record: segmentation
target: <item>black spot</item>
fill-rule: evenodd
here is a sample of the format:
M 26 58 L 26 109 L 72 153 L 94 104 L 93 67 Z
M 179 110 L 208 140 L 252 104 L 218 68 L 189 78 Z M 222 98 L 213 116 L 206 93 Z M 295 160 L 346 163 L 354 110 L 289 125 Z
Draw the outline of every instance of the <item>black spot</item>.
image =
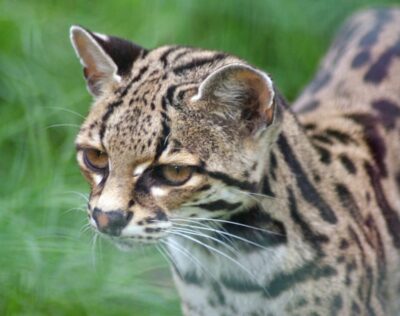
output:
M 315 145 L 314 147 L 317 151 L 320 157 L 320 161 L 325 164 L 330 164 L 331 162 L 331 155 L 330 151 L 322 147 Z
M 325 70 L 323 70 L 318 73 L 316 78 L 313 81 L 310 86 L 310 93 L 313 94 L 317 93 L 320 90 L 329 82 L 331 78 L 331 74 Z
M 340 294 L 336 294 L 333 298 L 331 303 L 330 310 L 330 314 L 331 316 L 335 316 L 339 315 L 339 313 L 343 306 L 343 300 Z
M 354 143 L 356 142 L 347 134 L 341 131 L 334 129 L 329 128 L 324 131 L 324 132 L 326 136 L 336 139 L 337 141 L 343 144 Z
M 339 157 L 339 159 L 344 168 L 350 173 L 352 174 L 356 174 L 357 170 L 357 169 L 355 165 L 351 159 L 345 154 L 340 154 Z
M 381 100 L 374 101 L 372 104 L 372 108 L 378 112 L 378 115 L 385 129 L 390 130 L 394 129 L 396 125 L 396 123 L 400 116 L 400 107 L 396 104 L 388 100 L 384 99 L 379 99 Z
M 386 77 L 391 64 L 394 59 L 400 56 L 400 39 L 393 46 L 389 48 L 380 56 L 376 62 L 371 65 L 364 77 L 365 81 L 370 83 L 377 84 L 381 83 L 384 78 Z
M 331 145 L 333 144 L 333 141 L 328 137 L 324 135 L 318 134 L 316 134 L 311 136 L 313 140 L 315 140 L 319 142 Z
M 349 242 L 345 239 L 341 239 L 339 247 L 341 250 L 344 250 L 348 248 L 349 246 Z
M 306 103 L 299 109 L 298 113 L 302 113 L 301 114 L 305 113 L 310 112 L 318 108 L 320 104 L 320 101 L 316 100 L 312 100 Z
M 366 50 L 359 52 L 354 58 L 352 61 L 351 67 L 354 68 L 359 68 L 366 64 L 370 59 L 370 52 Z

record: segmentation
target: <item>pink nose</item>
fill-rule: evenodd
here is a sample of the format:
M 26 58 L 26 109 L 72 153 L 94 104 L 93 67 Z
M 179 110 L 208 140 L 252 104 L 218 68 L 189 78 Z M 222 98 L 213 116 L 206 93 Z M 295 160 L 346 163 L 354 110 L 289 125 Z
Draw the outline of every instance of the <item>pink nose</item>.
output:
M 111 211 L 104 212 L 97 208 L 95 208 L 92 213 L 92 216 L 96 223 L 99 230 L 103 233 L 108 234 L 114 236 L 119 236 L 123 228 L 126 227 L 129 222 L 133 216 L 133 212 L 126 212 L 121 210 Z

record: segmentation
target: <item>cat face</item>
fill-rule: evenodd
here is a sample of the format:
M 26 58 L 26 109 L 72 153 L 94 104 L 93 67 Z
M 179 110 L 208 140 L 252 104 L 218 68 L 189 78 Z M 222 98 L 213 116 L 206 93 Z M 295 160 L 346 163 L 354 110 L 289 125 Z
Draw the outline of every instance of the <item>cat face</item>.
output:
M 279 130 L 279 112 L 271 80 L 267 75 L 236 58 L 222 53 L 177 46 L 165 46 L 149 51 L 125 40 L 96 33 L 74 26 L 71 30 L 72 43 L 83 66 L 88 89 L 94 97 L 94 103 L 76 139 L 77 156 L 82 172 L 91 185 L 91 192 L 88 210 L 91 224 L 99 231 L 110 236 L 123 246 L 130 246 L 136 241 L 152 242 L 173 233 L 174 220 L 192 218 L 213 218 L 228 217 L 250 207 L 253 202 L 247 193 L 257 191 L 264 168 L 264 158 L 269 145 L 274 141 Z

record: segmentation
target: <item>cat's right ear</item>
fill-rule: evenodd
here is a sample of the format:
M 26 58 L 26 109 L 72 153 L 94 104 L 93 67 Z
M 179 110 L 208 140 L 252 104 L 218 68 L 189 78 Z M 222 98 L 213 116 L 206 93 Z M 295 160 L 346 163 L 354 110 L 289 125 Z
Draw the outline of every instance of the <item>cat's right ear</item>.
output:
M 129 74 L 135 60 L 147 51 L 143 48 L 129 41 L 116 37 L 92 32 L 80 26 L 71 26 L 70 31 L 71 41 L 76 53 L 79 58 L 82 65 L 87 84 L 88 89 L 91 94 L 95 96 L 99 96 L 106 86 L 121 81 L 121 77 Z

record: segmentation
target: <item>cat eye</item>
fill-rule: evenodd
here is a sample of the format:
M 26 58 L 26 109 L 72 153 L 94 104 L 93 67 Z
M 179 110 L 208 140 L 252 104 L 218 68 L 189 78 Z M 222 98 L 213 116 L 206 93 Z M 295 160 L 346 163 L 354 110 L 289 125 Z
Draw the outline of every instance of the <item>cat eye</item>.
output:
M 100 173 L 105 171 L 108 167 L 108 156 L 105 152 L 95 149 L 84 149 L 83 152 L 83 160 L 86 166 L 93 171 L 96 172 Z
M 163 165 L 165 166 L 160 166 L 156 169 L 158 169 L 157 176 L 168 185 L 178 186 L 183 184 L 188 181 L 191 177 L 193 173 L 193 167 L 189 166 L 169 165 Z

